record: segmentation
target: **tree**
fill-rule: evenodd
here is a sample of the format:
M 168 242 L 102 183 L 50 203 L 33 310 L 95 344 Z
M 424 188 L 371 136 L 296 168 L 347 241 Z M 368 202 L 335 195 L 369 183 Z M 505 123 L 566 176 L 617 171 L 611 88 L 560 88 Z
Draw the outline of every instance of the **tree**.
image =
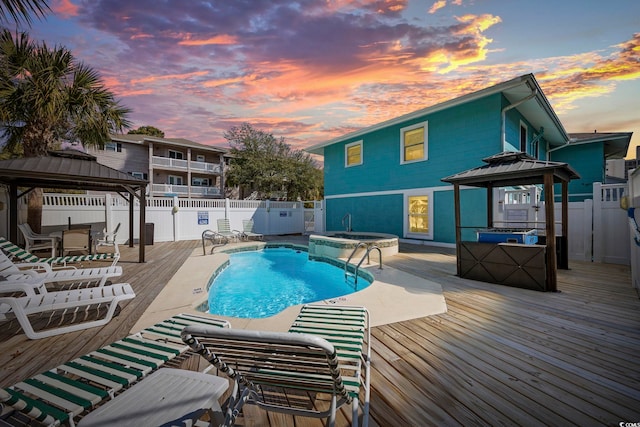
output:
M 0 23 L 4 23 L 10 18 L 17 23 L 23 21 L 29 25 L 32 23 L 31 13 L 32 14 L 39 18 L 44 16 L 47 11 L 51 10 L 46 0 L 0 0 Z
M 285 198 L 289 200 L 305 199 L 304 200 L 321 198 L 322 194 L 322 174 L 309 154 L 293 149 L 285 142 L 283 138 L 277 139 L 271 134 L 255 129 L 247 122 L 238 127 L 233 127 L 223 135 L 230 143 L 231 164 L 227 177 L 227 184 L 240 186 L 242 196 L 245 190 L 249 192 L 256 191 L 263 198 Z
M 50 48 L 44 42 L 40 44 L 32 42 L 26 33 L 19 33 L 15 36 L 7 29 L 0 31 L 0 121 L 3 125 L 2 135 L 6 141 L 4 150 L 14 153 L 22 152 L 25 157 L 45 155 L 47 151 L 63 141 L 80 142 L 84 145 L 102 147 L 109 139 L 109 133 L 120 132 L 131 124 L 126 120 L 130 110 L 120 105 L 113 94 L 105 87 L 96 71 L 75 59 L 69 50 L 61 46 Z M 36 230 L 40 230 L 41 208 L 41 191 L 35 191 L 29 202 L 29 224 Z
M 128 131 L 128 134 L 140 134 L 158 137 L 160 138 L 164 138 L 165 137 L 165 133 L 161 130 L 155 127 L 151 126 L 141 126 L 140 128 L 134 129 Z

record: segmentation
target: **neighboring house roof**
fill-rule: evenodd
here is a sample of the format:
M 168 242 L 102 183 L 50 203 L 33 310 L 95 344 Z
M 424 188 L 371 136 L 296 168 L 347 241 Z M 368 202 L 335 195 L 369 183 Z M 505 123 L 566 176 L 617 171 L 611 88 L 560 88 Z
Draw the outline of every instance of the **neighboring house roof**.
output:
M 633 132 L 595 132 L 593 133 L 569 133 L 570 141 L 567 146 L 604 142 L 604 151 L 605 159 L 618 159 L 623 158 L 626 156 Z
M 504 152 L 483 159 L 485 165 L 461 172 L 442 179 L 445 182 L 478 187 L 501 187 L 513 185 L 527 185 L 541 183 L 544 175 L 552 173 L 556 183 L 580 178 L 579 174 L 566 163 L 538 160 L 522 152 Z
M 62 152 L 50 152 L 50 156 L 19 158 L 0 161 L 0 182 L 6 184 L 14 184 L 24 187 L 60 188 L 104 191 L 119 191 L 125 187 L 141 188 L 147 185 L 147 181 L 103 165 L 97 162 L 94 157 L 83 153 L 76 155 L 70 152 L 76 150 L 66 150 Z
M 182 147 L 197 148 L 195 149 L 211 151 L 226 154 L 228 149 L 220 147 L 198 143 L 184 138 L 162 138 L 139 134 L 120 134 L 116 135 L 109 135 L 112 141 L 142 144 L 153 142 Z
M 544 128 L 544 136 L 551 146 L 559 146 L 567 143 L 569 138 L 563 126 L 537 82 L 533 74 L 527 74 L 508 81 L 444 102 L 383 122 L 370 126 L 310 147 L 306 151 L 315 154 L 323 155 L 323 148 L 338 143 L 384 128 L 433 113 L 460 105 L 498 93 L 502 93 L 510 103 L 514 104 L 534 93 L 535 102 L 531 101 L 520 104 L 516 107 L 531 123 L 537 129 Z

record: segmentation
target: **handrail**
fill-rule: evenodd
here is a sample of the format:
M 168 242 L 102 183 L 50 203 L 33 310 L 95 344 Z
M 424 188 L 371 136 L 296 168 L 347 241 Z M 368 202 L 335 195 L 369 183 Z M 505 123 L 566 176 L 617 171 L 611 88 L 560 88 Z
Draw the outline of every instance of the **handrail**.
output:
M 202 232 L 202 241 L 203 255 L 206 255 L 205 241 L 210 241 L 212 245 L 210 253 L 212 254 L 215 248 L 219 246 L 224 246 L 224 244 L 216 244 L 216 238 L 221 240 L 226 238 L 220 234 L 212 230 L 208 229 Z
M 370 246 L 363 242 L 359 242 L 354 249 L 345 264 L 345 281 L 348 276 L 348 267 L 349 263 L 356 252 L 361 246 L 365 246 L 367 248 L 366 251 L 359 262 L 355 268 L 353 275 L 354 277 L 354 284 L 357 285 L 359 268 L 366 257 L 369 264 L 370 262 L 369 257 L 369 253 L 373 250 L 377 250 L 379 254 L 379 269 L 383 269 L 381 249 L 377 245 Z

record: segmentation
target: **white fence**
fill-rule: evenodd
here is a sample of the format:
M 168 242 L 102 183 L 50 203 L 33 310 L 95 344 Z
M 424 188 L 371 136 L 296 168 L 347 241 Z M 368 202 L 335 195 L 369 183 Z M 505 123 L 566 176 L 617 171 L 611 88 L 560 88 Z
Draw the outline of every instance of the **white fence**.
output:
M 583 202 L 570 202 L 568 206 L 569 210 L 568 233 L 568 255 L 570 260 L 575 260 L 622 264 L 630 265 L 630 233 L 626 211 L 620 207 L 620 200 L 628 192 L 626 184 L 603 185 L 599 183 L 593 183 L 593 199 L 588 199 Z M 498 194 L 496 199 L 498 213 L 495 222 L 498 227 L 524 227 L 544 229 L 545 219 L 544 202 L 541 201 L 536 187 L 525 190 L 515 190 Z M 556 228 L 556 235 L 565 235 L 561 223 L 561 204 L 556 202 L 554 211 Z
M 254 219 L 254 231 L 266 235 L 300 234 L 307 232 L 323 232 L 323 202 L 294 202 L 212 199 L 185 199 L 175 198 L 155 198 L 147 200 L 146 215 L 146 224 L 153 224 L 153 236 L 146 236 L 158 242 L 200 239 L 204 230 L 217 230 L 217 220 L 228 218 L 232 229 L 242 230 L 244 219 Z M 93 228 L 113 230 L 117 224 L 121 224 L 117 237 L 118 243 L 126 243 L 129 235 L 129 204 L 123 197 L 110 195 L 63 195 L 51 193 L 44 195 L 42 230 L 51 230 L 78 223 L 93 224 Z M 139 238 L 139 203 L 136 199 L 134 210 L 134 239 Z

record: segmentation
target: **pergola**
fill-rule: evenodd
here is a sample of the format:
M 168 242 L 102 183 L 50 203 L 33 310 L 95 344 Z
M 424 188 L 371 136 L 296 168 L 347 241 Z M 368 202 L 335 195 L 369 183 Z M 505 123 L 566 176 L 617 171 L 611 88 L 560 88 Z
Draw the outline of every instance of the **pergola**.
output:
M 568 202 L 568 182 L 572 179 L 576 179 L 580 177 L 575 170 L 565 163 L 538 160 L 522 152 L 505 152 L 483 159 L 485 165 L 441 179 L 445 182 L 452 183 L 454 187 L 455 221 L 457 262 L 458 275 L 462 275 L 462 269 L 460 252 L 461 242 L 460 186 L 466 186 L 487 188 L 487 228 L 493 228 L 493 188 L 524 185 L 544 184 L 545 207 L 546 261 L 546 284 L 549 290 L 556 291 L 557 274 L 556 241 L 554 211 L 554 184 L 560 183 L 562 187 L 562 223 L 564 232 L 561 238 L 561 249 L 564 253 L 560 257 L 562 263 L 559 267 L 566 269 L 567 252 Z
M 147 181 L 103 165 L 98 163 L 94 156 L 74 150 L 65 150 L 61 151 L 51 151 L 48 156 L 19 158 L 0 161 L 0 184 L 6 185 L 9 190 L 9 240 L 16 242 L 18 235 L 18 218 L 17 203 L 19 198 L 27 194 L 35 188 L 51 188 L 116 192 L 129 201 L 129 246 L 133 247 L 134 202 L 137 198 L 140 203 L 139 218 L 140 222 L 139 243 L 139 262 L 145 262 L 145 223 L 146 191 Z M 27 189 L 19 192 L 22 187 Z

